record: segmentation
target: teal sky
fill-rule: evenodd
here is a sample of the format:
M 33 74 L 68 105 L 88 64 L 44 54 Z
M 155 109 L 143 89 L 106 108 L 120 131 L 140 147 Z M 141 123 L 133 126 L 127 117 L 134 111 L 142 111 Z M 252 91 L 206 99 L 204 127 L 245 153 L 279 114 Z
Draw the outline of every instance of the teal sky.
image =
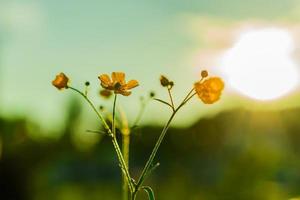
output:
M 83 83 L 88 79 L 91 83 L 91 89 L 90 94 L 97 104 L 103 104 L 96 94 L 100 86 L 96 77 L 101 73 L 109 73 L 113 71 L 122 71 L 126 72 L 128 79 L 137 79 L 140 83 L 140 87 L 136 89 L 130 98 L 120 98 L 121 102 L 132 118 L 138 109 L 138 99 L 140 95 L 146 95 L 150 90 L 154 90 L 162 98 L 166 97 L 165 93 L 159 85 L 158 78 L 163 73 L 175 81 L 174 96 L 179 101 L 191 87 L 194 81 L 199 78 L 198 73 L 200 68 L 209 69 L 213 66 L 198 66 L 193 57 L 195 53 L 206 48 L 214 50 L 221 47 L 216 47 L 211 43 L 200 37 L 210 29 L 210 24 L 215 22 L 214 27 L 219 25 L 224 29 L 231 29 L 237 23 L 245 23 L 250 20 L 259 20 L 271 24 L 281 22 L 293 24 L 299 22 L 300 17 L 297 13 L 300 9 L 300 3 L 296 0 L 254 0 L 250 1 L 236 0 L 189 0 L 140 1 L 113 0 L 105 1 L 99 0 L 83 1 L 51 0 L 25 0 L 20 1 L 8 0 L 0 0 L 0 112 L 7 116 L 28 116 L 34 121 L 38 121 L 44 127 L 52 127 L 61 124 L 65 114 L 65 107 L 71 95 L 69 91 L 60 92 L 51 86 L 51 81 L 57 73 L 62 71 L 71 77 L 72 86 L 83 88 Z M 177 119 L 176 124 L 181 125 L 186 125 L 204 115 L 241 105 L 249 100 L 233 96 L 225 91 L 223 100 L 214 106 L 205 106 L 195 99 L 191 105 L 187 106 Z M 168 114 L 163 106 L 152 103 L 146 111 L 145 122 L 157 122 L 161 123 Z M 297 106 L 296 100 L 297 94 L 290 98 L 270 103 L 274 105 Z M 197 25 L 197 20 L 203 18 L 208 26 Z M 157 114 L 163 118 L 154 118 Z M 211 72 L 218 74 L 218 69 Z M 250 104 L 257 104 L 251 100 Z M 199 33 L 199 38 L 194 36 Z

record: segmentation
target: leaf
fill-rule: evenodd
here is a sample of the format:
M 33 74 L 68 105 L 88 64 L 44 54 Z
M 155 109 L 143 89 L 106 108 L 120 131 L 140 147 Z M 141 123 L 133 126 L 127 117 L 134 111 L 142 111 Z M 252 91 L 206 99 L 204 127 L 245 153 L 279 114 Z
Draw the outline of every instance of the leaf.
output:
M 173 110 L 173 106 L 167 102 L 160 99 L 155 98 L 153 99 L 164 104 L 172 108 Z
M 153 191 L 151 187 L 147 186 L 143 186 L 142 189 L 147 193 L 148 197 L 149 200 L 155 200 L 154 192 Z

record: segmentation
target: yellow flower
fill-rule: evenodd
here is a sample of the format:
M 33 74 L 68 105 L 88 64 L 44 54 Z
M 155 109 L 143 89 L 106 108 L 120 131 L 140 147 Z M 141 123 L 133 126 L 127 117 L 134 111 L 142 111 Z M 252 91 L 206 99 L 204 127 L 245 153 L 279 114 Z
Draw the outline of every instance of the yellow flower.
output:
M 55 76 L 57 77 L 52 81 L 52 85 L 56 87 L 56 88 L 60 90 L 64 88 L 67 88 L 68 86 L 69 78 L 63 73 L 61 73 Z
M 199 98 L 206 104 L 211 104 L 219 100 L 223 89 L 224 89 L 224 83 L 220 78 L 216 77 L 212 77 L 202 82 L 196 82 L 194 85 L 195 90 Z
M 98 77 L 101 82 L 101 86 L 105 89 L 114 91 L 115 94 L 121 94 L 125 96 L 129 96 L 131 93 L 131 91 L 128 91 L 131 89 L 138 86 L 139 85 L 137 80 L 131 80 L 126 83 L 125 78 L 125 73 L 121 72 L 113 72 L 110 79 L 109 75 L 105 74 L 103 74 Z

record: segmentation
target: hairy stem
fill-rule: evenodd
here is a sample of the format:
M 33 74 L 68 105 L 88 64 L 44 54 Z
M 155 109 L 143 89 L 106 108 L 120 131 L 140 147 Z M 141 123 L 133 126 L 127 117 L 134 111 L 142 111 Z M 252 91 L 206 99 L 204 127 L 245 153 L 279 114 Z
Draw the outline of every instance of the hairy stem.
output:
M 72 87 L 67 87 L 70 89 L 78 93 L 87 101 L 94 111 L 101 121 L 103 123 L 104 127 L 110 136 L 112 133 L 112 132 L 109 127 L 104 118 L 98 111 L 94 105 L 86 95 L 82 92 L 77 89 Z
M 193 89 L 192 89 L 183 100 L 179 106 L 175 109 L 173 111 L 169 119 L 163 129 L 156 143 L 144 168 L 136 185 L 133 195 L 132 199 L 135 199 L 136 195 L 143 183 L 148 172 L 151 168 L 155 157 L 160 146 L 168 130 L 173 119 L 182 106 L 186 104 L 194 95 L 195 94 L 191 95 L 193 91 Z
M 126 165 L 129 170 L 129 157 L 130 139 L 130 130 L 127 118 L 124 112 L 121 108 L 119 108 L 120 112 L 121 119 L 122 125 L 121 131 L 122 135 L 122 152 L 124 159 Z M 123 185 L 122 192 L 123 200 L 128 200 L 128 186 L 126 178 L 126 177 L 123 173 Z
M 115 114 L 117 98 L 117 94 L 115 94 L 114 97 L 113 108 L 112 123 L 112 131 L 114 135 L 115 137 L 116 135 L 115 120 Z
M 130 135 L 128 134 L 123 134 L 122 137 L 122 151 L 125 163 L 128 169 L 129 169 L 129 151 L 130 139 Z M 126 178 L 123 174 L 123 200 L 128 200 L 128 185 L 126 179 Z
M 88 97 L 82 92 L 77 89 L 72 87 L 67 87 L 70 89 L 76 92 L 82 96 L 89 104 L 92 108 L 103 124 L 104 127 L 110 137 L 111 137 L 114 148 L 116 152 L 118 158 L 119 164 L 123 173 L 125 174 L 127 181 L 127 183 L 132 194 L 133 190 L 134 192 L 134 187 L 132 183 L 130 174 L 123 157 L 114 132 L 112 131 L 103 117 L 98 111 L 94 105 Z M 115 106 L 115 101 L 114 103 L 114 108 Z M 116 97 L 115 100 L 116 102 Z M 113 123 L 114 125 L 114 122 Z
M 171 102 L 173 112 L 174 110 L 175 112 L 175 108 L 172 95 L 171 93 L 171 89 L 170 88 L 166 89 L 168 90 L 169 97 Z

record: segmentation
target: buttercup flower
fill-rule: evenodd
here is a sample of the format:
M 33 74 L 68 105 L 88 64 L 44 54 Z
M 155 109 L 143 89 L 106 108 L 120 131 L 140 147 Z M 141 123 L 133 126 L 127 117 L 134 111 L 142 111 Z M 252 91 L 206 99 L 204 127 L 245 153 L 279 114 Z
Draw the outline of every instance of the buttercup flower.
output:
M 216 77 L 212 77 L 202 82 L 196 82 L 194 85 L 195 90 L 199 98 L 206 104 L 210 104 L 214 103 L 219 100 L 223 89 L 224 89 L 224 84 L 222 80 L 220 78 Z
M 61 73 L 55 76 L 57 77 L 52 81 L 52 85 L 56 87 L 56 88 L 60 90 L 64 88 L 67 88 L 68 86 L 69 78 L 63 73 Z
M 129 96 L 131 93 L 130 89 L 137 87 L 139 85 L 137 80 L 131 80 L 126 83 L 125 78 L 125 73 L 121 72 L 113 72 L 110 79 L 109 75 L 105 74 L 103 74 L 98 77 L 101 82 L 101 86 L 105 89 L 114 91 L 115 94 L 121 94 L 125 96 Z

